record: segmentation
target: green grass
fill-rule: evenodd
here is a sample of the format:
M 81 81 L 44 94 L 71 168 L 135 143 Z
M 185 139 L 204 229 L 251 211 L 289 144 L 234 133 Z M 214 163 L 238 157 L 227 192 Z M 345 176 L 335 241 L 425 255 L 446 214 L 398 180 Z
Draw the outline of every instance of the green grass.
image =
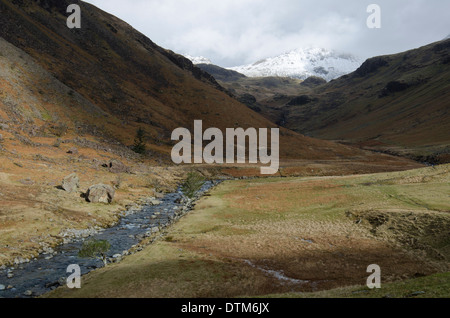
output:
M 46 109 L 42 109 L 44 110 L 41 110 L 41 114 L 42 120 L 50 122 L 51 121 L 53 121 L 53 118 Z

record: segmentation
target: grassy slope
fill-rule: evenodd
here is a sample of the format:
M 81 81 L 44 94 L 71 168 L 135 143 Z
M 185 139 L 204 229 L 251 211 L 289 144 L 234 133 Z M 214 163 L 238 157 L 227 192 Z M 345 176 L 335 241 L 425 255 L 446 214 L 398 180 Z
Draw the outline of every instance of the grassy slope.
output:
M 447 124 L 450 118 L 448 112 L 450 96 L 450 39 L 428 45 L 418 49 L 402 53 L 370 59 L 356 72 L 340 78 L 318 88 L 312 96 L 318 100 L 303 106 L 289 107 L 287 117 L 287 127 L 302 133 L 320 138 L 349 141 L 364 146 L 391 151 L 402 154 L 413 154 L 417 156 L 436 155 L 442 154 L 441 162 L 448 160 L 450 130 Z M 396 82 L 408 85 L 407 89 L 396 91 L 392 89 L 387 90 L 389 82 Z M 379 64 L 379 60 L 386 65 Z
M 276 295 L 284 297 L 350 296 L 356 297 L 392 295 L 397 298 L 419 290 L 426 291 L 425 297 L 448 296 L 448 274 L 419 278 L 408 283 L 403 280 L 448 271 L 450 255 L 449 228 L 450 223 L 448 194 L 449 190 L 449 165 L 410 171 L 357 176 L 272 179 L 228 182 L 213 190 L 210 197 L 203 198 L 194 211 L 171 228 L 165 237 L 136 254 L 127 257 L 121 262 L 96 271 L 84 277 L 82 290 L 58 289 L 45 297 L 220 297 Z M 310 294 L 297 294 L 365 284 L 367 265 L 375 263 L 381 265 L 383 288 L 380 292 L 351 293 L 364 287 Z M 273 270 L 290 278 L 307 282 L 278 280 L 275 276 Z
M 170 153 L 171 143 L 170 138 L 172 130 L 180 126 L 192 129 L 194 120 L 202 119 L 205 127 L 216 127 L 222 130 L 232 127 L 278 127 L 218 89 L 217 83 L 187 60 L 158 46 L 124 22 L 86 3 L 80 2 L 83 14 L 83 27 L 79 30 L 69 30 L 65 25 L 66 15 L 63 1 L 55 8 L 46 9 L 29 0 L 24 0 L 22 5 L 14 5 L 10 1 L 2 0 L 0 4 L 2 15 L 0 19 L 0 36 L 29 55 L 41 66 L 63 84 L 78 93 L 107 115 L 103 118 L 98 118 L 96 129 L 104 135 L 125 145 L 132 144 L 138 125 L 143 127 L 149 135 L 149 144 L 162 143 L 161 147 L 155 150 L 166 154 Z M 364 152 L 340 145 L 305 137 L 299 134 L 283 129 L 281 136 L 281 153 L 282 157 L 309 159 L 335 159 L 356 154 L 363 157 L 371 156 Z M 91 118 L 91 112 L 79 112 L 78 119 L 82 124 Z M 49 109 L 44 118 L 52 118 L 54 112 L 63 112 L 64 109 Z M 24 118 L 20 118 L 22 126 L 30 123 Z M 76 125 L 69 120 L 66 124 L 71 127 Z M 5 116 L 4 121 L 11 120 L 10 116 Z M 47 90 L 42 90 L 42 94 L 49 94 Z

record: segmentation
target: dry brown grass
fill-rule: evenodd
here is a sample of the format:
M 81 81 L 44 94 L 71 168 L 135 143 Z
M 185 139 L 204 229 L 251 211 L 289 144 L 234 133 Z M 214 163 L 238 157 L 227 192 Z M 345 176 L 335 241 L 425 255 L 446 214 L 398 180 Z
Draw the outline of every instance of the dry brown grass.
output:
M 123 262 L 87 275 L 82 290 L 72 291 L 62 288 L 47 296 L 55 297 L 225 297 L 308 292 L 355 285 L 364 285 L 368 276 L 366 270 L 369 264 L 381 265 L 383 283 L 432 274 L 449 269 L 448 243 L 444 239 L 448 230 L 444 226 L 425 233 L 419 229 L 428 227 L 421 216 L 424 212 L 424 206 L 410 204 L 391 194 L 394 189 L 415 197 L 416 192 L 423 193 L 421 199 L 429 205 L 428 219 L 450 221 L 449 212 L 439 212 L 434 208 L 440 204 L 449 209 L 449 201 L 438 203 L 437 198 L 444 198 L 448 187 L 449 173 L 447 167 L 385 174 L 341 177 L 318 177 L 298 179 L 273 179 L 227 182 L 212 192 L 212 196 L 203 198 L 192 212 L 169 230 L 168 239 L 147 247 L 141 252 L 126 258 Z M 393 221 L 374 232 L 370 218 L 354 219 L 357 211 L 384 211 Z M 387 205 L 392 209 L 402 209 L 419 218 L 418 230 L 408 227 L 411 223 L 403 222 L 401 217 L 387 209 Z M 422 245 L 410 246 L 398 238 L 412 235 Z M 417 183 L 416 176 L 428 176 L 430 181 Z M 288 280 L 277 278 L 274 273 L 283 274 Z M 391 185 L 383 184 L 388 181 L 403 183 Z M 426 196 L 429 187 L 435 196 Z M 405 180 L 415 181 L 405 185 Z M 440 187 L 441 192 L 436 192 L 436 187 Z M 436 253 L 427 253 L 430 249 Z
M 0 153 L 0 265 L 10 263 L 17 257 L 30 258 L 35 257 L 41 248 L 39 243 L 58 244 L 61 240 L 60 233 L 66 229 L 83 229 L 96 226 L 105 227 L 117 222 L 120 212 L 126 209 L 126 205 L 133 205 L 143 198 L 155 195 L 155 189 L 148 184 L 148 178 L 160 179 L 160 190 L 173 189 L 179 177 L 179 172 L 172 168 L 154 167 L 154 163 L 150 161 L 145 165 L 123 159 L 113 154 L 88 148 L 79 147 L 71 143 L 64 143 L 58 148 L 51 146 L 56 139 L 39 137 L 29 139 L 40 146 L 28 146 L 21 143 L 9 133 L 4 133 L 5 139 L 3 146 L 8 151 Z M 120 187 L 116 192 L 115 201 L 110 205 L 87 203 L 82 196 L 89 186 L 100 183 L 115 185 L 119 177 L 122 179 Z M 106 163 L 112 159 L 119 159 L 134 170 L 133 174 L 115 174 L 102 167 L 101 163 Z M 74 172 L 80 177 L 80 189 L 75 193 L 68 193 L 58 188 L 64 177 Z M 76 146 L 80 152 L 76 155 L 67 154 L 67 150 Z M 70 134 L 63 139 L 71 139 Z

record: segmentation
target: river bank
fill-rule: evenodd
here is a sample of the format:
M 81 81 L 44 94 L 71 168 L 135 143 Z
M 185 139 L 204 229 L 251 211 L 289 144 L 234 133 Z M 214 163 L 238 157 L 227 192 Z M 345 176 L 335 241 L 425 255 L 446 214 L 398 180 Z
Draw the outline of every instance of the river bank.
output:
M 166 236 L 145 247 L 138 253 L 128 256 L 118 263 L 92 272 L 83 278 L 82 288 L 77 290 L 62 287 L 43 296 L 53 298 L 195 298 L 264 297 L 268 295 L 296 297 L 309 297 L 310 292 L 353 286 L 360 290 L 367 290 L 368 266 L 375 263 L 381 267 L 383 287 L 390 282 L 401 284 L 406 279 L 447 272 L 449 268 L 448 231 L 450 223 L 448 194 L 449 186 L 449 167 L 445 166 L 390 173 L 328 177 L 245 179 L 223 183 L 196 204 L 195 209 L 171 227 Z M 426 280 L 435 284 L 429 286 L 417 285 L 416 290 L 398 290 L 398 296 L 403 297 L 418 291 L 425 291 L 427 296 L 444 294 L 438 279 Z
M 192 209 L 197 199 L 218 183 L 207 181 L 194 199 L 186 199 L 179 188 L 176 192 L 170 193 L 158 200 L 152 198 L 139 209 L 135 206 L 123 212 L 117 224 L 108 228 L 96 228 L 88 230 L 74 231 L 67 231 L 66 241 L 54 248 L 46 248 L 45 252 L 34 259 L 17 263 L 12 266 L 2 266 L 0 273 L 0 297 L 12 298 L 17 297 L 33 297 L 41 295 L 65 283 L 67 277 L 66 268 L 72 264 L 78 264 L 83 275 L 94 269 L 104 266 L 100 260 L 90 259 L 80 259 L 77 254 L 84 240 L 89 237 L 95 239 L 108 240 L 111 245 L 108 255 L 109 262 L 117 262 L 123 257 L 140 250 L 139 243 L 148 238 L 146 245 L 157 238 L 165 228 L 178 220 Z

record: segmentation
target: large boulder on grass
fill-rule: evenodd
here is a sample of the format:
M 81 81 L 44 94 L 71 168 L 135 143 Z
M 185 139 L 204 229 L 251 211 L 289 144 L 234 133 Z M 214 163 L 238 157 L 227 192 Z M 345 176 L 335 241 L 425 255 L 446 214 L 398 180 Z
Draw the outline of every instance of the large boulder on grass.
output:
M 115 191 L 111 186 L 103 184 L 97 184 L 99 185 L 94 185 L 89 188 L 86 193 L 86 198 L 88 202 L 95 203 L 110 203 L 114 200 Z
M 77 175 L 78 174 L 73 173 L 73 174 L 67 176 L 63 179 L 62 184 L 62 188 L 69 193 L 77 191 L 79 187 L 79 179 Z
M 121 162 L 118 160 L 111 160 L 108 165 L 109 171 L 112 173 L 127 173 L 129 172 L 129 168 Z

